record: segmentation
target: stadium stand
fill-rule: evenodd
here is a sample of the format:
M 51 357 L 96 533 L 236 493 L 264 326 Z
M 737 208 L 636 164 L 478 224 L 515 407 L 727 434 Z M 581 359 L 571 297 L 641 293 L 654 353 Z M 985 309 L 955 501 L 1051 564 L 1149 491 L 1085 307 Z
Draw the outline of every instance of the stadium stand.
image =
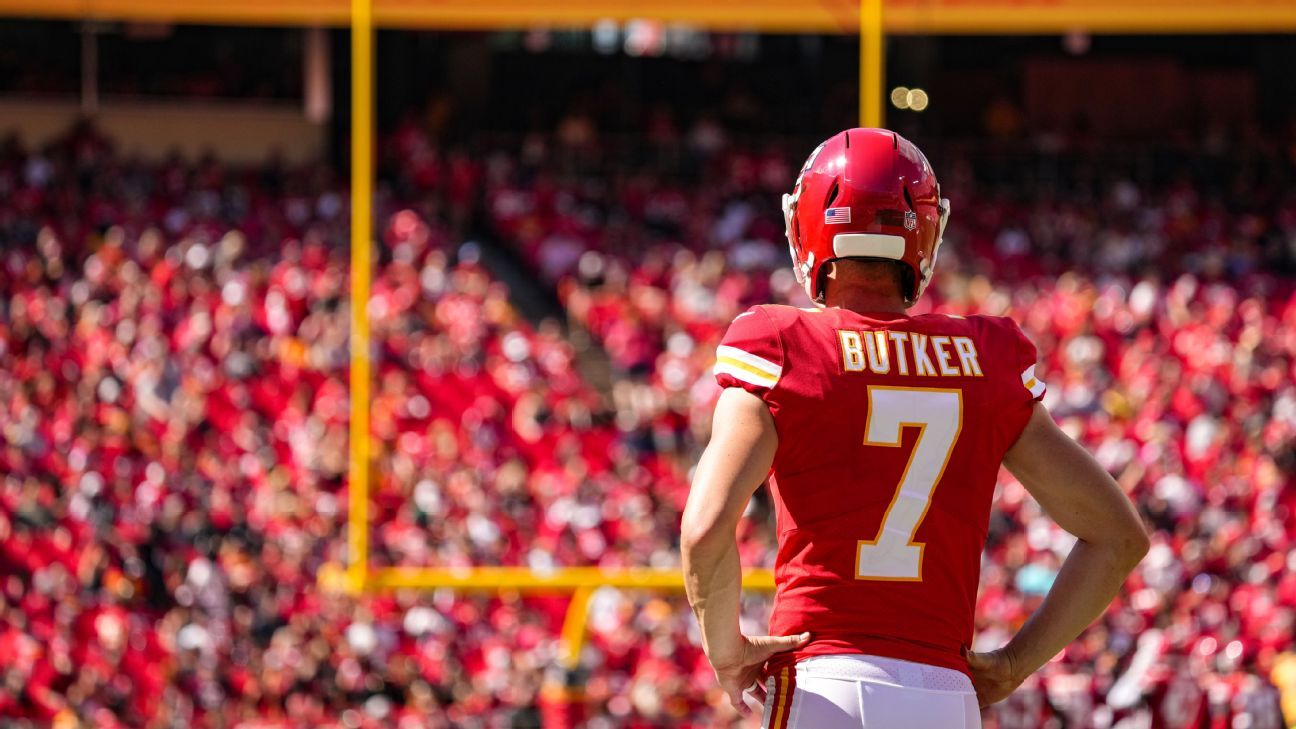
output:
M 346 454 L 346 206 L 342 187 L 326 167 L 233 169 L 213 159 L 146 166 L 121 157 L 87 126 L 51 150 L 26 150 L 14 140 L 0 150 L 0 575 L 1 718 L 34 726 L 536 726 L 552 700 L 539 678 L 553 662 L 566 599 L 399 593 L 357 599 L 319 592 L 313 576 L 341 556 Z M 789 142 L 734 147 L 712 123 L 671 144 L 673 167 L 650 160 L 609 177 L 574 124 L 553 137 L 456 154 L 407 127 L 390 137 L 371 309 L 379 354 L 373 402 L 375 562 L 405 565 L 676 565 L 676 534 L 691 462 L 709 427 L 711 349 L 729 320 L 752 302 L 805 303 L 787 270 L 776 203 L 804 149 Z M 955 209 L 939 279 L 924 309 L 1013 315 L 1040 346 L 1054 412 L 1135 497 L 1156 533 L 1152 552 L 1104 619 L 987 719 L 987 727 L 1281 727 L 1279 686 L 1295 701 L 1296 510 L 1296 197 L 1236 198 L 1240 177 L 1273 174 L 1271 167 L 1177 153 L 1179 175 L 1160 180 L 1113 176 L 1072 188 L 1047 181 L 1078 178 L 1067 155 L 1035 155 L 979 170 L 980 161 L 951 146 L 945 157 Z M 708 726 L 727 719 L 682 599 L 604 591 L 594 597 L 581 673 L 586 726 Z M 1070 543 L 1004 475 L 984 564 L 979 648 L 998 644 L 1039 601 Z M 571 322 L 528 322 L 462 232 L 477 219 L 558 291 Z M 581 377 L 565 326 L 588 330 L 607 351 L 618 382 L 604 394 Z M 772 564 L 773 529 L 759 496 L 744 526 L 744 563 Z M 993 178 L 1015 168 L 1041 182 L 1031 196 L 1002 195 Z M 751 600 L 743 616 L 754 629 L 764 621 L 764 601 Z

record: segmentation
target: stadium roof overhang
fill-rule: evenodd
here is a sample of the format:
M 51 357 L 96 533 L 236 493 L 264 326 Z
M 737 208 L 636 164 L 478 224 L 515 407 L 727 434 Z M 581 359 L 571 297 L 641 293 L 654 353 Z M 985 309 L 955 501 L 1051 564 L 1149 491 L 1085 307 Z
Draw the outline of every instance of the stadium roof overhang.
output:
M 1083 31 L 1098 33 L 1268 33 L 1296 31 L 1296 3 L 1291 0 L 886 0 L 884 23 L 887 33 L 954 34 L 1041 34 Z M 603 20 L 647 19 L 715 30 L 802 33 L 858 33 L 858 6 L 856 0 L 560 0 L 374 0 L 374 20 L 379 27 L 461 30 L 486 30 L 535 26 L 582 27 Z M 351 0 L 0 0 L 0 16 L 58 19 L 241 25 L 347 25 Z

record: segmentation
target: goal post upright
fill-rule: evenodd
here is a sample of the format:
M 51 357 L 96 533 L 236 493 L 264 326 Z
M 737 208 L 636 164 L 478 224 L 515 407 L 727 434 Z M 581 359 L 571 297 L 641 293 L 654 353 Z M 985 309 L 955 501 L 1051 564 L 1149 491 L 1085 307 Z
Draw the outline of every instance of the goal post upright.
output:
M 351 284 L 350 307 L 351 318 L 349 403 L 350 407 L 348 505 L 348 549 L 345 581 L 347 590 L 356 595 L 365 590 L 368 582 L 369 538 L 370 442 L 369 423 L 371 362 L 370 329 L 367 307 L 370 297 L 372 268 L 371 259 L 373 223 L 373 139 L 374 95 L 372 0 L 351 0 L 352 101 L 351 106 Z
M 350 337 L 349 394 L 350 411 L 348 481 L 347 550 L 345 565 L 326 564 L 317 578 L 322 587 L 355 595 L 407 590 L 447 589 L 470 593 L 498 593 L 511 590 L 524 594 L 564 594 L 572 597 L 562 629 L 560 663 L 569 670 L 577 666 L 586 631 L 586 620 L 591 598 L 599 588 L 679 594 L 684 591 L 684 578 L 680 569 L 571 567 L 542 571 L 521 567 L 370 567 L 370 512 L 369 508 L 371 465 L 370 407 L 371 381 L 371 330 L 367 310 L 372 282 L 375 82 L 373 0 L 350 0 L 351 64 L 351 134 Z M 765 568 L 744 571 L 743 589 L 766 593 L 774 591 L 773 572 Z M 882 0 L 861 0 L 865 5 Z
M 883 0 L 860 0 L 860 13 L 859 34 L 860 42 L 859 115 L 861 127 L 881 128 L 884 124 L 885 42 L 883 10 Z

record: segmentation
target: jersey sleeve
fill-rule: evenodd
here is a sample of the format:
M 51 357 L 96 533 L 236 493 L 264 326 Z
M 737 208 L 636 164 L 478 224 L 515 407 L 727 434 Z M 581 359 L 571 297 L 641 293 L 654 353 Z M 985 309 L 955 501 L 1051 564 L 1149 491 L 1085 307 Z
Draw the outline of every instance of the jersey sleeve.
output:
M 1028 397 L 1030 402 L 1036 402 L 1042 399 L 1047 390 L 1046 384 L 1037 369 L 1038 355 L 1036 347 L 1012 319 L 1006 319 L 1013 338 L 1012 360 L 1014 364 L 1014 369 L 1019 371 L 1021 384 L 1024 391 L 1023 396 Z
M 719 385 L 724 388 L 739 387 L 762 397 L 776 386 L 782 376 L 784 360 L 783 348 L 779 331 L 772 318 L 761 307 L 753 307 L 735 318 L 729 327 L 716 351 L 716 359 L 713 372 Z
M 989 317 L 998 333 L 992 340 L 995 352 L 999 353 L 996 370 L 1002 367 L 1009 370 L 1002 374 L 1002 397 L 998 423 L 1003 428 L 1007 447 L 1016 441 L 1030 419 L 1036 402 L 1042 400 L 1047 388 L 1037 369 L 1038 354 L 1035 346 L 1014 321 L 1008 318 Z

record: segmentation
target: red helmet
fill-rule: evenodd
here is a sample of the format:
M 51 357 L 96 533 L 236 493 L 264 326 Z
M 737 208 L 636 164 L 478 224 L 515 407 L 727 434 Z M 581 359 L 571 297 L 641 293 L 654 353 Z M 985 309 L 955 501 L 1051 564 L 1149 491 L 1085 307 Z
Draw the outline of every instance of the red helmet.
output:
M 819 145 L 806 160 L 791 194 L 782 196 L 786 230 L 797 278 L 815 304 L 824 304 L 823 264 L 839 258 L 863 258 L 901 261 L 913 275 L 905 277 L 905 296 L 909 305 L 917 301 L 931 278 L 949 211 L 949 201 L 940 197 L 940 188 L 928 160 L 916 146 L 891 130 L 858 128 L 841 132 Z

